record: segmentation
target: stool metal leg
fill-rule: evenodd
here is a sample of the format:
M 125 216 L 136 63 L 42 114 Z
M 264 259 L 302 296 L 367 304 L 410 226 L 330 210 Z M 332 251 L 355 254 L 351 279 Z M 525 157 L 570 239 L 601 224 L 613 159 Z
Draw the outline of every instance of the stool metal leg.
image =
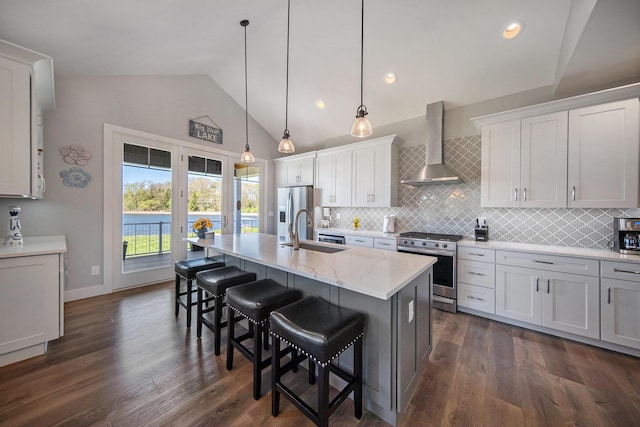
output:
M 180 304 L 179 303 L 180 287 L 181 277 L 177 274 L 176 273 L 175 280 L 175 316 L 178 316 L 179 312 L 179 308 Z
M 278 355 L 280 351 L 280 338 L 274 337 L 272 345 L 272 353 L 271 357 L 272 363 L 271 382 L 272 398 L 272 416 L 276 417 L 279 413 L 280 403 L 280 393 L 277 388 L 277 385 L 280 381 L 280 359 Z
M 355 417 L 359 419 L 362 417 L 362 365 L 363 343 L 363 339 L 361 338 L 354 343 L 354 375 L 356 378 L 357 383 L 356 383 L 354 391 L 354 407 Z
M 329 413 L 329 374 L 330 370 L 328 365 L 324 367 L 320 365 L 319 367 L 318 384 L 318 418 L 317 423 L 318 427 L 328 427 Z

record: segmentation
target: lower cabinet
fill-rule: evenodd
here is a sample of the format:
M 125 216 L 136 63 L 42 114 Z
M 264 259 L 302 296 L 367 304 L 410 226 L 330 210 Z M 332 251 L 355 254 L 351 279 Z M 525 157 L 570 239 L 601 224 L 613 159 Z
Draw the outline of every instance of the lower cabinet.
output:
M 495 315 L 495 289 L 488 288 L 464 283 L 458 283 L 458 287 L 457 302 L 458 306 L 466 307 Z
M 600 330 L 599 277 L 587 276 L 504 265 L 496 265 L 496 314 L 501 316 L 558 330 L 596 339 L 600 339 Z
M 463 247 L 458 249 L 457 274 L 457 280 L 458 284 L 457 305 L 461 307 L 465 307 L 492 314 L 495 314 L 495 250 L 475 248 L 473 249 Z
M 640 349 L 640 268 L 637 264 L 633 264 L 602 261 L 601 298 L 601 339 L 604 341 Z

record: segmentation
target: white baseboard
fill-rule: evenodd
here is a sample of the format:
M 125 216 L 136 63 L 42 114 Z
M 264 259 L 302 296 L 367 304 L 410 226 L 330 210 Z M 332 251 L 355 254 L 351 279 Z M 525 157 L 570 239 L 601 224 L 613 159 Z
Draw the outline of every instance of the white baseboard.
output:
M 64 301 L 67 302 L 78 300 L 106 294 L 111 293 L 112 290 L 107 286 L 103 284 L 83 288 L 75 289 L 69 289 L 64 291 Z

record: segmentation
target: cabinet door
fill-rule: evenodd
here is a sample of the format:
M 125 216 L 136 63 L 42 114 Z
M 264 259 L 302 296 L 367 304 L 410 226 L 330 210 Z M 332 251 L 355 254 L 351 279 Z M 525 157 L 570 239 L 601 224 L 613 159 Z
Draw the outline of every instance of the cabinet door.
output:
M 567 177 L 567 132 L 568 112 L 561 112 L 523 119 L 521 125 L 521 144 L 520 207 L 566 207 Z
M 322 155 L 316 157 L 316 184 L 315 188 L 320 192 L 320 202 L 321 206 L 336 206 L 334 201 L 335 195 L 335 155 Z
M 541 321 L 541 309 L 540 286 L 541 272 L 538 270 L 502 265 L 496 265 L 496 314 L 502 316 L 534 324 L 540 325 Z
M 335 173 L 334 177 L 335 181 L 334 198 L 335 206 L 344 207 L 350 207 L 352 204 L 352 152 L 350 151 L 336 153 L 334 156 L 335 160 Z
M 314 185 L 314 158 L 310 157 L 308 158 L 300 159 L 298 162 L 298 185 Z
M 638 206 L 639 156 L 639 115 L 638 98 L 569 111 L 568 174 L 568 206 L 583 208 L 634 208 Z
M 300 179 L 300 165 L 299 161 L 288 161 L 285 163 L 286 171 L 286 186 L 295 186 L 299 185 Z
M 275 172 L 276 188 L 282 188 L 287 186 L 286 163 L 280 162 L 275 162 Z
M 601 340 L 630 347 L 640 350 L 640 282 L 634 282 L 603 278 L 601 286 Z
M 6 353 L 35 345 L 58 338 L 60 334 L 60 295 L 59 272 L 59 254 L 9 258 L 0 260 L 0 326 L 0 354 Z
M 540 284 L 542 299 L 542 326 L 596 339 L 600 339 L 599 281 L 598 277 L 585 276 L 555 272 L 545 271 L 544 276 Z
M 0 157 L 0 195 L 14 196 L 31 195 L 31 140 L 30 69 L 28 65 L 0 57 L 0 149 L 2 153 Z
M 353 158 L 353 169 L 352 174 L 353 178 L 352 185 L 352 201 L 354 207 L 366 207 L 371 205 L 371 197 L 375 188 L 373 180 L 375 174 L 374 167 L 374 150 L 370 149 L 363 149 L 361 150 L 354 150 L 352 154 Z
M 364 207 L 389 207 L 397 204 L 397 182 L 397 149 L 393 144 L 362 149 L 353 151 L 353 189 L 352 196 L 353 206 Z
M 483 126 L 482 131 L 481 162 L 481 207 L 519 207 L 520 193 L 520 120 L 506 122 Z

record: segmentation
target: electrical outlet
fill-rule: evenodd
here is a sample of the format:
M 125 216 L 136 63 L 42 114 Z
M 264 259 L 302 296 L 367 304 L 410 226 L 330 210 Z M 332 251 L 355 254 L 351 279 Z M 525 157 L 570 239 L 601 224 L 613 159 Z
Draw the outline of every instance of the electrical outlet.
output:
M 92 266 L 91 269 L 91 275 L 99 275 L 100 273 L 100 267 L 98 266 Z
M 411 300 L 408 305 L 408 323 L 411 323 L 413 320 L 415 316 L 414 309 L 414 300 Z

